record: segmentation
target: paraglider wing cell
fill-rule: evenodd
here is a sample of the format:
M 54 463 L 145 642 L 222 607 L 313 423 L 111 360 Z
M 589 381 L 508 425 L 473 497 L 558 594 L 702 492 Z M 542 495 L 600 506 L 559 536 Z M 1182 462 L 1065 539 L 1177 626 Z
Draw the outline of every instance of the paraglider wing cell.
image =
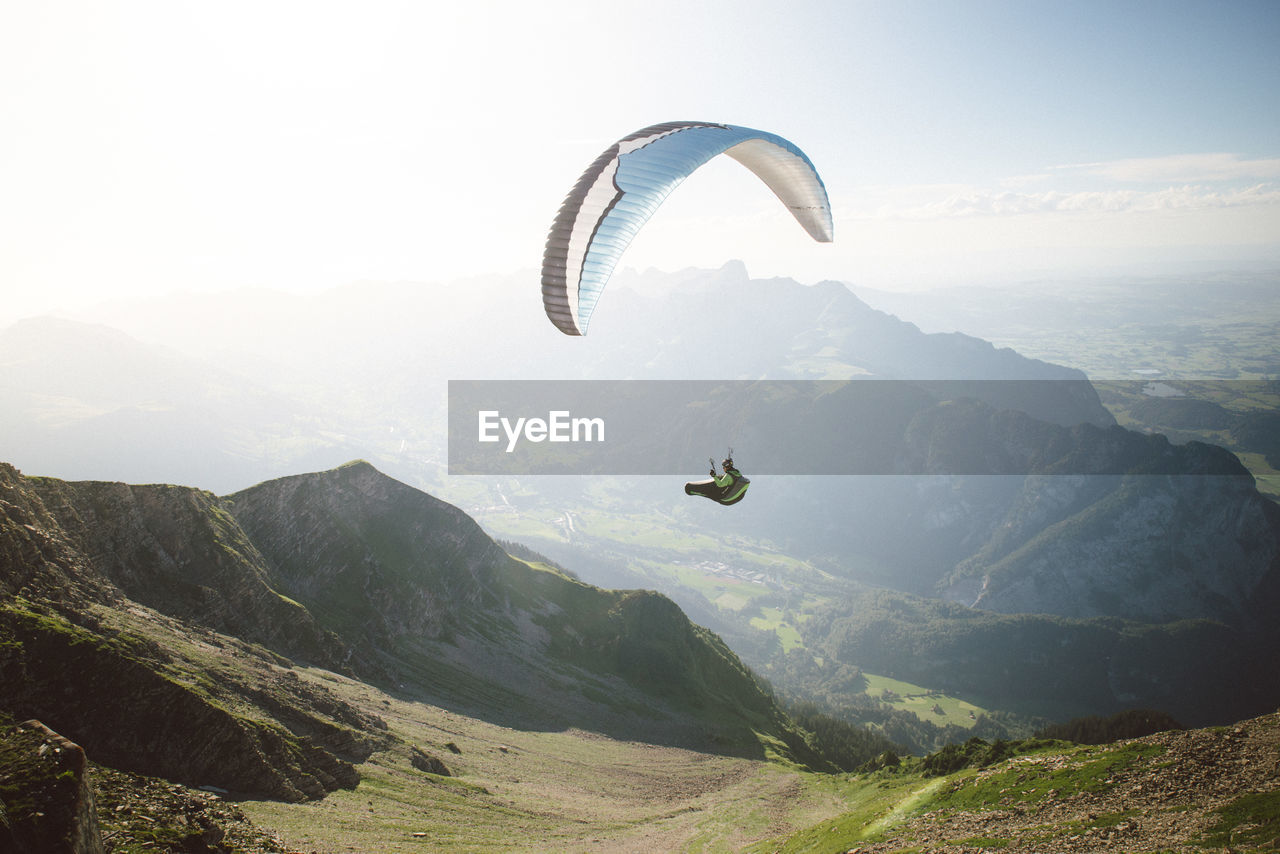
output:
M 625 248 L 674 188 L 704 163 L 722 152 L 736 159 L 762 179 L 816 241 L 831 242 L 833 232 L 832 219 L 825 187 L 809 159 L 789 141 L 770 133 L 737 126 L 692 122 L 676 122 L 651 126 L 625 137 L 600 155 L 579 179 L 560 208 L 547 239 L 542 268 L 542 289 L 545 312 L 553 323 L 568 335 L 584 335 L 603 289 Z

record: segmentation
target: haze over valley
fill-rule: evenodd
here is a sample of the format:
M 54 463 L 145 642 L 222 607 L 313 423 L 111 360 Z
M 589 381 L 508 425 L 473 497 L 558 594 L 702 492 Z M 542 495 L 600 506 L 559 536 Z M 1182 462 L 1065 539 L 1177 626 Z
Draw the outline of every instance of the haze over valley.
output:
M 284 770 L 285 782 L 248 784 L 266 769 L 213 776 L 169 755 L 113 760 L 122 732 L 109 712 L 91 726 L 28 690 L 13 707 L 70 732 L 96 762 L 288 800 L 320 795 L 340 805 L 350 784 L 391 774 L 420 749 L 450 767 L 440 734 L 403 747 L 406 730 L 370 728 L 378 693 L 337 714 L 308 694 L 263 703 L 261 662 L 216 664 L 187 645 L 226 647 L 223 636 L 312 668 L 305 684 L 325 685 L 325 670 L 379 689 L 412 729 L 456 715 L 469 739 L 500 725 L 504 742 L 521 742 L 520 732 L 590 733 L 670 747 L 660 762 L 684 763 L 704 751 L 757 762 L 780 757 L 822 773 L 840 759 L 803 727 L 833 720 L 865 740 L 842 761 L 862 765 L 887 749 L 921 756 L 972 738 L 1024 739 L 1053 722 L 1151 708 L 1182 725 L 1235 724 L 1276 706 L 1274 611 L 1280 591 L 1280 509 L 1257 487 L 1273 475 L 1265 445 L 1220 447 L 1221 424 L 1169 438 L 1134 420 L 1153 374 L 1124 401 L 1077 369 L 1028 358 L 962 332 L 930 333 L 866 304 L 842 284 L 752 279 L 740 263 L 713 270 L 639 276 L 610 295 L 629 325 L 602 318 L 575 373 L 581 379 L 723 378 L 731 368 L 719 349 L 705 347 L 700 309 L 682 321 L 674 305 L 715 306 L 726 325 L 754 329 L 755 357 L 730 379 L 781 382 L 799 378 L 887 383 L 870 409 L 863 395 L 826 394 L 802 441 L 831 443 L 831 454 L 889 455 L 905 473 L 867 476 L 760 476 L 734 512 L 682 494 L 679 476 L 449 476 L 444 436 L 446 380 L 553 376 L 536 355 L 512 364 L 509 347 L 538 353 L 540 331 L 493 316 L 486 329 L 504 344 L 469 357 L 448 343 L 447 327 L 483 310 L 500 281 L 470 283 L 442 315 L 439 286 L 366 285 L 307 301 L 264 292 L 99 307 L 92 316 L 23 320 L 0 333 L 11 488 L 26 496 L 11 537 L 9 629 L 22 650 L 53 642 L 50 618 L 65 632 L 139 632 L 182 669 L 218 667 L 217 683 L 300 735 L 320 731 L 296 716 L 317 708 L 351 734 L 315 741 L 345 766 Z M 578 612 L 595 590 L 612 626 L 660 642 L 704 636 L 740 684 L 699 700 L 711 677 L 685 645 L 584 655 L 592 627 L 553 628 L 547 614 Z M 436 535 L 426 492 L 458 506 L 493 537 L 454 581 L 415 537 Z M 249 596 L 234 563 L 215 570 L 191 524 L 247 556 L 262 602 L 242 618 L 222 600 Z M 727 439 L 747 472 L 754 447 L 784 446 L 795 433 L 763 411 L 755 425 L 730 418 Z M 747 764 L 730 773 L 742 790 L 690 776 L 691 792 L 713 793 L 722 822 L 748 790 L 768 800 L 771 785 Z M 1260 374 L 1214 405 L 1238 418 L 1274 411 L 1274 386 Z M 78 579 L 69 585 L 32 573 L 26 557 L 40 540 L 74 549 L 50 565 Z M 752 826 L 757 839 L 838 814 L 808 798 L 780 824 Z M 543 568 L 525 580 L 484 581 L 507 551 Z M 671 317 L 659 352 L 641 363 L 638 328 Z M 659 690 L 646 673 L 694 666 L 687 686 Z M 577 599 L 539 605 L 527 584 L 541 577 Z M 290 812 L 264 805 L 249 813 L 298 835 Z M 649 814 L 635 844 L 648 845 L 666 824 Z M 524 741 L 531 756 L 576 747 Z M 468 761 L 463 772 L 491 779 L 497 768 Z M 677 823 L 678 846 L 707 831 Z M 343 576 L 362 564 L 383 567 L 361 581 Z M 12 674 L 35 660 L 9 658 Z M 130 599 L 146 612 L 115 610 Z

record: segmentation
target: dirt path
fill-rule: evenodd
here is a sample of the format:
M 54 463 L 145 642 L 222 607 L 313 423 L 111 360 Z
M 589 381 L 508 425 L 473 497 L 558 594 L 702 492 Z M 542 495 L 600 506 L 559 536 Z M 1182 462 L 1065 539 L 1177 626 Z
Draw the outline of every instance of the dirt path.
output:
M 771 763 L 611 738 L 584 730 L 542 731 L 512 729 L 423 704 L 400 701 L 353 685 L 351 700 L 378 710 L 393 732 L 407 744 L 442 759 L 453 776 L 441 779 L 413 770 L 406 747 L 376 754 L 360 767 L 362 782 L 355 791 L 335 791 L 320 802 L 299 805 L 253 802 L 243 806 L 256 823 L 278 835 L 291 850 L 332 854 L 362 852 L 484 851 L 643 852 L 688 850 L 737 851 L 755 841 L 784 835 L 837 814 L 841 807 L 828 785 L 815 785 L 815 777 Z

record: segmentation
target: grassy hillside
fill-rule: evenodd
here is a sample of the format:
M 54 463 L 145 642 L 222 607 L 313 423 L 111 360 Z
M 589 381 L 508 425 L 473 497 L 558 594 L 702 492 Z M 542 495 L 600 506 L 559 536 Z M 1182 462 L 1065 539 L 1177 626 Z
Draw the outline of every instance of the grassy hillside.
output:
M 852 779 L 854 809 L 788 837 L 755 846 L 754 851 L 813 852 L 856 850 L 863 854 L 896 852 L 1001 850 L 1005 852 L 1146 850 L 1170 852 L 1232 851 L 1260 853 L 1274 851 L 1280 835 L 1280 716 L 1274 714 L 1228 728 L 1172 732 L 1092 747 L 1045 741 L 1003 746 L 1009 758 L 931 777 L 927 759 Z
M 942 773 L 929 773 L 938 763 L 916 757 L 855 774 L 818 774 L 791 766 L 604 737 L 584 730 L 536 731 L 496 725 L 432 705 L 400 698 L 326 671 L 299 668 L 298 679 L 385 720 L 390 744 L 359 765 L 360 785 L 305 805 L 255 799 L 228 805 L 205 793 L 167 785 L 164 797 L 203 798 L 210 814 L 216 810 L 239 837 L 257 840 L 243 851 L 514 852 L 518 851 L 627 852 L 914 852 L 1149 850 L 1193 854 L 1231 847 L 1239 854 L 1272 852 L 1280 826 L 1280 716 L 1273 715 L 1221 729 L 1169 732 L 1092 748 L 1063 742 L 983 743 L 961 752 L 972 764 Z M 145 803 L 129 793 L 142 782 L 110 778 L 116 787 L 102 802 L 143 812 Z M 105 833 L 144 826 L 137 818 L 100 808 Z M 415 766 L 414 756 L 425 753 L 443 759 L 442 774 Z M 143 851 L 124 833 L 120 851 Z M 234 813 L 252 821 L 252 835 Z
M 198 602 L 217 604 L 204 617 L 226 627 L 234 596 L 249 620 L 257 607 L 309 613 L 311 598 L 335 609 L 334 587 L 358 598 L 359 626 L 317 608 L 316 622 L 382 661 L 371 679 L 284 657 L 267 642 L 251 642 L 132 601 L 99 572 L 102 557 L 80 549 L 89 533 L 58 521 L 84 517 L 73 501 L 87 490 L 44 481 L 36 491 L 9 471 L 0 554 L 6 560 L 0 624 L 0 674 L 10 686 L 0 725 L 0 814 L 25 820 L 34 802 L 21 773 L 29 740 L 11 738 L 15 718 L 46 715 L 99 763 L 98 822 L 117 852 L 140 852 L 160 847 L 243 851 L 734 851 L 1035 849 L 1071 850 L 1109 841 L 1187 851 L 1225 839 L 1239 850 L 1263 850 L 1274 839 L 1280 723 L 1273 717 L 1222 730 L 1149 737 L 1117 746 L 970 742 L 940 759 L 901 758 L 885 748 L 858 773 L 827 773 L 810 737 L 795 726 L 725 644 L 656 592 L 597 589 L 537 560 L 512 558 L 461 513 L 362 465 L 263 488 L 224 507 L 178 490 L 143 490 L 91 508 L 130 507 L 129 526 L 117 526 L 116 571 L 136 565 L 119 554 L 153 558 L 144 565 L 164 579 L 167 565 L 199 579 L 199 550 L 168 526 L 205 506 L 214 510 L 219 574 Z M 893 643 L 932 668 L 958 673 L 966 639 L 1020 633 L 1032 658 L 1054 649 L 1055 630 L 1088 642 L 1127 634 L 1133 663 L 1177 641 L 1160 630 L 939 612 L 929 635 L 888 619 L 921 608 L 948 609 L 898 594 L 870 600 L 840 629 L 845 643 Z M 819 663 L 827 680 L 879 694 L 893 713 L 938 717 L 967 734 L 966 717 L 980 708 L 897 681 L 838 664 L 836 647 Z M 769 622 L 790 615 L 808 632 L 823 615 L 783 596 L 754 617 Z M 237 583 L 235 552 L 251 547 L 251 584 Z M 157 598 L 155 606 L 187 608 L 190 596 Z M 804 719 L 848 737 L 810 709 Z M 49 513 L 40 495 L 68 501 Z M 739 573 L 732 583 L 758 585 L 756 577 Z M 239 528 L 234 505 L 253 521 Z

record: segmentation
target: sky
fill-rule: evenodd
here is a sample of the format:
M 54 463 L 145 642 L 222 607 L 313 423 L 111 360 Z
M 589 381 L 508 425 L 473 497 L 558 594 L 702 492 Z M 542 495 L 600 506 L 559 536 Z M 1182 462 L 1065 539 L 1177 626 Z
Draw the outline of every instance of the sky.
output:
M 675 270 L 743 259 L 752 274 L 900 289 L 1056 275 L 1280 264 L 1280 2 L 988 0 L 845 2 L 523 0 L 516 2 L 50 0 L 0 9 L 0 321 L 122 297 L 255 286 L 305 292 L 361 281 L 449 281 L 479 274 L 527 272 L 534 290 L 547 229 L 567 191 L 597 154 L 630 131 L 664 120 L 708 120 L 760 128 L 786 137 L 808 153 L 826 182 L 835 217 L 835 243 L 813 244 L 760 182 L 728 158 L 715 158 L 675 191 L 622 257 L 623 268 Z

